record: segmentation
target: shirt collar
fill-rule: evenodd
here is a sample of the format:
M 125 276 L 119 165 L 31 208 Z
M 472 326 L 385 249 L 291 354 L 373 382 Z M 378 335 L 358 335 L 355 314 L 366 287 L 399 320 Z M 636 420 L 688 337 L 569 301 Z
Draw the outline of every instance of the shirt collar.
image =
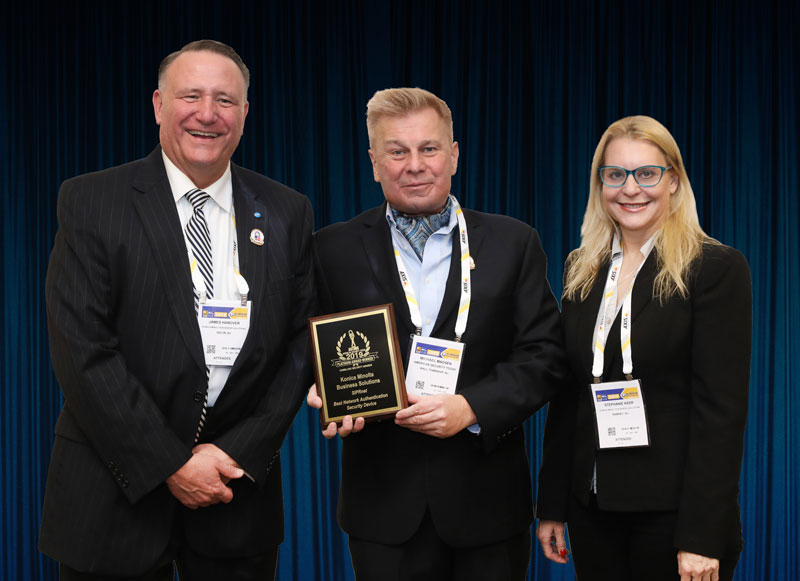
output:
M 616 230 L 612 242 L 612 249 L 611 251 L 612 259 L 623 252 L 622 239 L 619 230 Z M 640 249 L 642 255 L 646 260 L 653 247 L 654 247 L 657 233 L 649 238 Z
M 229 162 L 223 175 L 213 183 L 203 189 L 220 208 L 225 212 L 230 213 L 232 204 L 232 184 L 230 162 Z M 176 203 L 187 193 L 196 187 L 192 181 L 170 160 L 162 148 L 162 156 L 173 196 Z

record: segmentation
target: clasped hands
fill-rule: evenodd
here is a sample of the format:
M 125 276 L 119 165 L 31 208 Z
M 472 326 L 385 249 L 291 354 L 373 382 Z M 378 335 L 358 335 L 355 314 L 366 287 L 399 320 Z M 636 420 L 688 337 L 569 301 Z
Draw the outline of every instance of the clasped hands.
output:
M 417 432 L 440 438 L 447 438 L 452 436 L 471 425 L 477 423 L 477 419 L 467 400 L 461 394 L 449 395 L 419 396 L 408 394 L 408 401 L 412 405 L 395 413 L 395 424 Z M 365 424 L 363 416 L 354 418 L 348 415 L 343 418 L 342 425 L 337 428 L 336 422 L 331 422 L 322 432 L 324 437 L 330 439 L 338 434 L 342 438 L 361 431 Z M 312 385 L 308 390 L 307 405 L 318 410 L 322 407 L 322 400 L 317 393 L 316 385 Z
M 166 480 L 167 485 L 170 491 L 182 504 L 191 509 L 195 509 L 219 503 L 229 503 L 233 498 L 233 490 L 227 485 L 231 480 L 241 478 L 244 474 L 244 470 L 226 453 L 215 445 L 205 442 L 194 447 L 192 456 L 185 464 Z

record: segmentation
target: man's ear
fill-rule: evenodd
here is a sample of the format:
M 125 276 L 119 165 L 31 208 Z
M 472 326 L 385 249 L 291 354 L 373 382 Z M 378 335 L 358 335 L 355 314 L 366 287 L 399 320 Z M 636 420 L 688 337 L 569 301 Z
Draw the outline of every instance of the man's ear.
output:
M 162 98 L 160 91 L 156 89 L 153 94 L 152 100 L 153 104 L 156 123 L 160 126 L 161 120 L 161 111 L 163 103 Z

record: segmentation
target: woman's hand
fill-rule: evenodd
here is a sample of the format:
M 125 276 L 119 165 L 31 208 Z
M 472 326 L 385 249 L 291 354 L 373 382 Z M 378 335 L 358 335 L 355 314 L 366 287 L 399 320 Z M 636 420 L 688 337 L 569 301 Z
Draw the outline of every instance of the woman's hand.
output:
M 566 545 L 565 540 L 565 526 L 563 522 L 540 520 L 537 527 L 537 535 L 545 557 L 557 563 L 564 564 L 568 562 Z

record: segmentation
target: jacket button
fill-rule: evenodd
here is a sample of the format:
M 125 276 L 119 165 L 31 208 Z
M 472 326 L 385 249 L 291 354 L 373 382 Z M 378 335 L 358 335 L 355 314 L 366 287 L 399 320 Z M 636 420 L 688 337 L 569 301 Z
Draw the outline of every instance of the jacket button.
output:
M 204 399 L 204 395 L 201 391 L 196 391 L 194 394 L 193 398 L 195 402 L 202 402 Z

